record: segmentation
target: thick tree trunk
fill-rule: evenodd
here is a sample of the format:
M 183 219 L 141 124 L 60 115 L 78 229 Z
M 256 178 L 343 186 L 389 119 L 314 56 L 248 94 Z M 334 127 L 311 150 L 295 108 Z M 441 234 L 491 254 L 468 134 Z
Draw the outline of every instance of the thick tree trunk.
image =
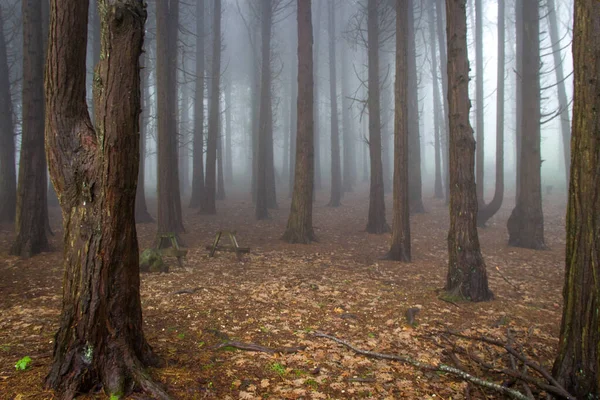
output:
M 204 0 L 197 0 L 196 7 L 196 72 L 195 89 L 194 112 L 193 160 L 192 175 L 192 190 L 190 202 L 190 207 L 195 208 L 200 206 L 204 193 L 204 110 L 204 89 L 205 59 L 204 49 L 205 33 L 204 29 L 205 19 L 205 9 Z
M 368 14 L 367 18 L 368 42 L 368 100 L 369 122 L 369 144 L 371 175 L 368 220 L 366 231 L 370 233 L 382 234 L 390 230 L 385 218 L 385 209 L 383 175 L 381 144 L 380 104 L 379 59 L 379 28 L 377 0 L 368 0 Z
M 337 102 L 337 87 L 336 64 L 336 55 L 335 48 L 336 44 L 335 9 L 335 4 L 329 1 L 328 15 L 329 56 L 330 88 L 331 122 L 331 194 L 328 206 L 333 207 L 341 206 L 342 187 L 339 130 L 339 120 Z
M 313 53 L 313 39 L 311 9 L 311 0 L 297 0 L 298 36 L 298 81 L 296 153 L 294 188 L 291 207 L 286 230 L 282 239 L 290 243 L 301 243 L 308 244 L 316 239 L 313 229 L 312 222 L 314 164 L 313 115 L 314 109 Z
M 450 124 L 450 226 L 448 237 L 449 265 L 445 290 L 453 296 L 458 296 L 471 301 L 484 301 L 489 300 L 494 296 L 488 287 L 486 268 L 481 252 L 476 224 L 477 206 L 474 171 L 475 143 L 469 119 L 470 100 L 468 91 L 469 67 L 467 48 L 466 0 L 446 0 L 448 55 L 448 81 L 451 88 L 448 93 Z
M 85 62 L 88 2 L 79 0 L 52 0 L 49 48 L 46 75 L 47 132 L 46 145 L 52 179 L 58 193 L 64 217 L 64 255 L 65 275 L 60 326 L 54 341 L 54 360 L 45 384 L 56 390 L 61 398 L 69 399 L 102 386 L 107 395 L 126 396 L 137 386 L 164 400 L 168 396 L 149 379 L 144 367 L 157 364 L 157 360 L 144 337 L 139 288 L 138 248 L 134 216 L 136 185 L 139 162 L 138 158 L 140 98 L 139 57 L 141 53 L 146 12 L 142 0 L 114 0 L 102 15 L 102 57 L 94 80 L 97 128 L 92 128 L 85 98 Z
M 539 43 L 539 6 L 537 2 L 522 2 L 523 41 L 522 78 L 522 115 L 521 126 L 522 138 L 520 158 L 519 183 L 518 195 L 516 204 L 507 223 L 509 235 L 509 245 L 534 249 L 545 249 L 541 188 L 540 124 L 540 77 L 539 68 L 540 64 Z
M 505 91 L 505 8 L 505 4 L 504 0 L 497 0 L 498 4 L 498 53 L 497 76 L 497 98 L 496 121 L 496 165 L 495 188 L 494 196 L 491 202 L 486 205 L 479 203 L 477 218 L 477 224 L 481 227 L 485 226 L 486 222 L 498 212 L 503 202 L 504 188 L 504 113 Z
M 483 11 L 482 0 L 475 0 L 475 39 L 476 65 L 475 69 L 476 81 L 476 139 L 476 191 L 479 208 L 485 208 L 484 189 L 484 113 L 483 66 Z
M 213 21 L 212 28 L 213 34 L 212 61 L 211 72 L 212 76 L 210 84 L 210 101 L 208 127 L 206 163 L 205 191 L 202 203 L 199 211 L 204 214 L 216 214 L 217 176 L 217 150 L 219 137 L 220 101 L 221 49 L 221 0 L 214 0 Z
M 600 197 L 600 142 L 598 134 L 600 130 L 600 95 L 600 40 L 600 2 L 593 0 L 577 0 L 575 4 L 573 37 L 574 91 L 571 166 L 571 172 L 566 226 L 567 234 L 563 316 L 557 358 L 554 364 L 553 375 L 564 388 L 578 399 L 596 399 L 600 397 L 600 370 L 600 328 L 598 310 L 600 299 Z
M 136 190 L 135 211 L 135 219 L 137 223 L 150 223 L 155 221 L 147 210 L 145 194 L 145 164 L 147 125 L 150 115 L 149 109 L 150 105 L 148 99 L 149 96 L 148 91 L 150 70 L 147 66 L 147 52 L 143 52 L 141 59 L 141 97 L 142 111 L 140 115 L 140 151 L 139 155 L 140 159 L 137 186 Z
M 44 94 L 43 90 L 44 72 L 44 58 L 42 18 L 41 2 L 34 0 L 23 0 L 22 5 L 23 29 L 23 71 L 22 106 L 22 132 L 17 197 L 15 228 L 16 236 L 10 250 L 10 254 L 29 257 L 50 249 L 46 234 L 48 219 L 47 196 L 47 167 L 44 149 Z
M 179 180 L 176 110 L 177 103 L 176 88 L 178 24 L 179 0 L 171 0 L 170 2 L 160 1 L 156 3 L 156 35 L 157 57 L 156 66 L 157 98 L 158 136 L 157 142 L 158 162 L 157 166 L 158 182 L 158 233 L 165 233 L 171 232 L 178 233 L 185 231 L 182 220 Z
M 449 202 L 450 193 L 449 182 L 449 164 L 448 160 L 449 154 L 449 107 L 447 94 L 448 92 L 448 76 L 447 67 L 448 63 L 446 47 L 447 43 L 444 26 L 444 7 L 440 4 L 436 3 L 437 28 L 438 41 L 440 56 L 440 62 L 443 99 L 443 128 L 440 132 L 441 152 L 441 157 L 443 168 L 443 177 L 445 197 L 447 202 Z
M 418 85 L 417 66 L 416 41 L 414 25 L 415 21 L 414 6 L 414 0 L 408 0 L 407 38 L 408 54 L 407 66 L 408 82 L 408 100 L 409 152 L 408 156 L 409 160 L 409 200 L 410 212 L 414 214 L 425 212 L 422 197 L 421 153 L 421 141 L 419 125 Z
M 552 43 L 552 51 L 554 62 L 554 68 L 556 76 L 557 86 L 558 102 L 560 110 L 559 116 L 561 129 L 564 165 L 565 169 L 566 187 L 569 185 L 570 147 L 570 138 L 571 134 L 569 112 L 569 103 L 567 95 L 563 66 L 562 54 L 558 28 L 557 15 L 557 11 L 554 0 L 547 0 L 547 15 L 549 26 L 550 39 Z
M 0 222 L 11 222 L 15 220 L 16 204 L 16 193 L 17 187 L 16 178 L 15 147 L 12 102 L 10 90 L 10 81 L 6 42 L 4 34 L 4 21 L 1 6 L 0 8 Z
M 407 36 L 408 19 L 412 18 L 412 8 L 409 8 L 410 0 L 396 0 L 396 70 L 395 93 L 394 142 L 394 162 L 393 195 L 394 212 L 393 216 L 391 248 L 387 256 L 393 260 L 409 262 L 411 258 L 409 206 L 409 174 L 408 170 L 409 164 L 409 133 L 408 128 L 409 124 L 408 107 L 408 62 L 409 54 L 407 43 L 412 39 Z
M 438 77 L 438 70 L 436 41 L 434 15 L 434 1 L 432 1 L 428 10 L 428 21 L 430 37 L 431 61 L 432 91 L 434 116 L 434 132 L 435 140 L 434 144 L 435 158 L 435 170 L 434 193 L 434 197 L 438 199 L 444 198 L 442 181 L 441 164 L 442 163 L 441 156 L 442 146 L 441 141 L 442 105 L 440 99 Z

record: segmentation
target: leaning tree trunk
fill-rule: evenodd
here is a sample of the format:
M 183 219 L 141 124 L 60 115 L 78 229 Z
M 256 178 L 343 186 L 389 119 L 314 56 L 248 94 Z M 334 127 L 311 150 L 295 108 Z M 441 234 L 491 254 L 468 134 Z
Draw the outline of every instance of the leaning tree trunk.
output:
M 439 199 L 444 198 L 442 181 L 441 166 L 441 153 L 442 149 L 441 138 L 441 121 L 442 117 L 441 104 L 439 91 L 437 54 L 435 34 L 434 15 L 434 2 L 432 1 L 428 10 L 428 21 L 430 37 L 431 61 L 431 70 L 433 95 L 434 129 L 435 172 L 434 189 L 434 198 Z
M 294 171 L 295 175 L 292 202 L 286 230 L 282 239 L 290 243 L 301 243 L 308 244 L 316 239 L 313 229 L 312 220 L 313 194 L 314 164 L 314 144 L 313 131 L 314 121 L 313 116 L 314 108 L 313 53 L 313 41 L 311 7 L 311 0 L 297 0 L 298 36 L 298 82 L 296 152 Z
M 485 226 L 486 222 L 498 212 L 503 202 L 504 188 L 504 131 L 505 71 L 505 7 L 504 0 L 498 0 L 498 52 L 497 75 L 497 90 L 496 129 L 496 165 L 495 188 L 494 196 L 491 202 L 486 205 L 479 203 L 477 218 L 477 224 L 481 227 Z
M 49 48 L 46 71 L 46 146 L 52 180 L 59 196 L 63 213 L 65 274 L 60 327 L 55 337 L 53 363 L 45 384 L 58 392 L 60 398 L 71 399 L 80 394 L 102 387 L 107 395 L 121 397 L 140 387 L 163 400 L 168 396 L 150 380 L 143 367 L 157 364 L 157 359 L 143 336 L 138 259 L 138 247 L 134 216 L 134 208 L 138 168 L 140 95 L 139 58 L 142 48 L 146 12 L 142 0 L 120 0 L 102 1 L 102 58 L 96 70 L 95 79 L 96 129 L 92 128 L 85 97 L 85 68 L 88 2 L 79 0 L 52 0 Z
M 377 0 L 368 0 L 368 15 L 367 19 L 368 41 L 368 100 L 369 122 L 369 145 L 371 173 L 368 220 L 366 232 L 381 234 L 389 231 L 389 227 L 386 222 L 385 215 L 384 188 L 381 144 L 380 101 L 379 62 L 379 28 Z
M 407 44 L 410 40 L 407 36 L 408 19 L 413 17 L 409 15 L 413 10 L 409 6 L 410 0 L 396 0 L 396 71 L 395 94 L 394 141 L 394 163 L 393 194 L 394 212 L 393 216 L 391 248 L 387 256 L 393 260 L 409 262 L 411 258 L 409 206 L 409 175 L 408 171 L 409 137 L 408 128 L 409 124 L 408 107 L 408 70 L 407 66 L 409 55 Z
M 596 0 L 579 0 L 575 2 L 573 40 L 574 83 L 573 124 L 571 144 L 571 172 L 566 226 L 567 234 L 563 316 L 557 358 L 554 364 L 553 375 L 564 388 L 578 399 L 596 399 L 600 397 L 600 348 L 600 327 L 598 311 L 600 304 L 600 199 L 600 116 L 600 78 L 600 3 Z
M 41 2 L 34 0 L 23 0 L 22 5 L 23 29 L 23 58 L 22 131 L 15 226 L 16 237 L 10 249 L 10 254 L 29 257 L 50 249 L 47 236 L 48 213 L 47 202 L 47 168 L 44 147 L 44 94 L 43 90 L 44 72 L 44 59 L 42 17 Z
M 335 6 L 334 2 L 329 2 L 328 19 L 329 53 L 330 91 L 331 119 L 331 193 L 330 200 L 328 204 L 331 208 L 341 206 L 342 188 L 339 131 L 339 122 L 337 102 L 337 88 L 336 65 L 336 59 L 335 48 L 336 44 L 335 33 Z
M 466 0 L 446 0 L 447 13 L 448 67 L 449 90 L 448 94 L 450 122 L 450 156 L 450 227 L 448 235 L 449 266 L 445 290 L 452 295 L 458 296 L 471 301 L 488 301 L 494 296 L 489 289 L 485 264 L 481 254 L 476 223 L 477 209 L 474 170 L 475 142 L 469 119 L 470 100 L 468 91 L 469 67 L 467 45 Z
M 545 249 L 541 188 L 540 117 L 540 75 L 539 68 L 540 64 L 539 43 L 539 4 L 534 1 L 524 1 L 521 5 L 523 27 L 522 92 L 522 110 L 521 127 L 522 137 L 520 159 L 519 181 L 518 195 L 516 204 L 507 223 L 509 235 L 509 245 L 534 249 Z
M 15 147 L 12 102 L 10 90 L 10 81 L 6 42 L 4 34 L 4 22 L 2 12 L 2 8 L 0 6 L 0 222 L 10 222 L 14 221 L 16 208 L 16 176 L 15 153 Z

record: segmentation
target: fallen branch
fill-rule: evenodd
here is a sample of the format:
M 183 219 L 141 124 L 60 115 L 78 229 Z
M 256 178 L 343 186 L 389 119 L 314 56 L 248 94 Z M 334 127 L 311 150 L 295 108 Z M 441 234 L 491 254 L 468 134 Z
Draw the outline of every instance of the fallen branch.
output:
M 215 350 L 226 347 L 231 347 L 247 351 L 262 352 L 270 354 L 282 353 L 283 354 L 290 354 L 295 353 L 299 351 L 305 350 L 307 346 L 282 347 L 278 348 L 272 348 L 259 345 L 251 343 L 247 343 L 236 341 L 226 341 L 213 347 Z
M 358 354 L 372 358 L 390 360 L 412 365 L 420 369 L 431 371 L 436 371 L 445 372 L 457 376 L 466 381 L 501 393 L 509 396 L 515 399 L 522 400 L 529 400 L 528 397 L 519 392 L 492 382 L 481 379 L 457 368 L 444 364 L 439 364 L 435 365 L 424 363 L 407 356 L 394 355 L 390 354 L 380 353 L 359 349 L 346 341 L 321 332 L 314 332 L 315 337 L 325 338 L 331 340 L 348 348 Z
M 498 266 L 495 267 L 495 268 L 501 277 L 519 293 L 520 293 L 520 289 L 507 278 L 500 270 Z

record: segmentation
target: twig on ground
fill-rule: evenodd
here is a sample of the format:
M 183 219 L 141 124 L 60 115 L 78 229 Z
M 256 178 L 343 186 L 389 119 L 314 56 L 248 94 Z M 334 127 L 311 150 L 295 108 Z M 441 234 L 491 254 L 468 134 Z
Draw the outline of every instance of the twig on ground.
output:
M 231 347 L 247 351 L 262 352 L 270 354 L 274 354 L 278 353 L 287 354 L 295 353 L 299 351 L 305 350 L 307 346 L 300 346 L 286 347 L 272 348 L 259 345 L 251 343 L 247 343 L 236 341 L 227 341 L 217 345 L 213 347 L 214 350 L 226 347 Z
M 504 280 L 510 285 L 519 293 L 521 292 L 519 288 L 509 280 L 508 279 L 500 270 L 498 266 L 494 266 L 496 270 L 503 279 Z

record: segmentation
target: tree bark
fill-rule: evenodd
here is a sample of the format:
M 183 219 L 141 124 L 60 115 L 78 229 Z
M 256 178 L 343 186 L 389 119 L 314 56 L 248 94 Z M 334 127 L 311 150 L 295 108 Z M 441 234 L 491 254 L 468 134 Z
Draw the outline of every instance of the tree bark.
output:
M 48 219 L 47 196 L 47 167 L 44 149 L 44 93 L 43 89 L 44 73 L 44 46 L 41 2 L 33 0 L 22 0 L 23 31 L 23 76 L 22 99 L 22 131 L 15 224 L 16 237 L 10 249 L 11 254 L 23 257 L 30 257 L 50 249 L 46 234 Z
M 445 290 L 452 295 L 476 302 L 489 300 L 494 296 L 489 289 L 485 263 L 481 254 L 476 224 L 477 206 L 474 171 L 475 143 L 469 119 L 470 102 L 468 90 L 469 74 L 469 66 L 467 46 L 466 0 L 446 0 L 448 58 L 448 80 L 449 86 L 448 97 L 450 121 L 450 227 L 448 235 L 449 266 Z
M 343 128 L 342 132 L 343 140 L 343 174 L 342 189 L 344 193 L 352 192 L 356 181 L 357 170 L 355 138 L 355 132 L 354 125 L 351 121 L 351 116 L 350 112 L 351 104 L 349 97 L 351 96 L 349 84 L 349 75 L 348 66 L 349 62 L 347 54 L 347 44 L 341 43 L 341 71 L 342 97 L 342 124 Z
M 291 92 L 290 105 L 290 131 L 289 135 L 290 139 L 289 154 L 289 197 L 291 198 L 293 194 L 295 172 L 296 156 L 297 128 L 297 115 L 298 109 L 297 105 L 298 89 L 297 84 L 298 86 L 298 67 L 297 53 L 291 58 L 290 63 L 292 66 L 290 69 L 290 83 L 291 87 L 290 94 Z M 297 31 L 291 40 L 291 43 L 295 43 L 297 48 Z
M 449 154 L 449 107 L 447 94 L 448 92 L 448 75 L 447 68 L 448 62 L 446 45 L 447 39 L 444 34 L 446 32 L 444 29 L 444 11 L 442 5 L 436 7 L 438 44 L 439 45 L 440 59 L 441 75 L 443 98 L 443 128 L 440 132 L 441 152 L 441 157 L 443 168 L 443 183 L 446 201 L 449 202 L 450 193 L 449 182 L 449 164 L 448 160 Z
M 313 53 L 313 39 L 311 5 L 311 0 L 297 0 L 298 36 L 298 81 L 296 153 L 294 188 L 291 207 L 286 230 L 282 238 L 286 242 L 308 244 L 316 239 L 313 229 L 312 222 L 314 163 L 314 140 L 313 136 L 314 116 L 314 108 Z
M 226 106 L 225 121 L 225 144 L 224 167 L 224 179 L 230 187 L 233 183 L 233 179 L 232 140 L 232 118 L 233 106 L 232 97 L 233 83 L 230 78 L 225 93 L 225 102 Z
M 479 203 L 477 218 L 477 223 L 479 227 L 485 226 L 486 222 L 498 212 L 503 202 L 504 188 L 504 112 L 505 90 L 505 0 L 497 0 L 498 4 L 498 52 L 497 75 L 497 87 L 496 91 L 497 95 L 496 124 L 496 165 L 495 188 L 494 196 L 491 202 L 488 204 Z
M 12 101 L 10 90 L 10 81 L 6 42 L 4 34 L 4 18 L 2 14 L 2 9 L 0 6 L 0 222 L 13 222 L 15 218 L 16 206 L 17 199 L 16 194 L 17 189 L 16 174 L 15 147 Z
M 338 207 L 341 205 L 342 187 L 339 130 L 339 120 L 337 102 L 337 87 L 336 64 L 336 53 L 335 48 L 336 44 L 335 3 L 330 1 L 328 9 L 328 25 L 329 49 L 330 94 L 331 116 L 331 191 L 330 200 L 327 206 L 334 207 Z
M 394 166 L 393 189 L 393 201 L 394 207 L 391 246 L 388 257 L 393 260 L 408 262 L 411 260 L 409 207 L 409 175 L 408 171 L 409 163 L 408 157 L 409 151 L 409 133 L 408 128 L 409 124 L 408 107 L 408 60 L 409 56 L 407 43 L 412 39 L 407 36 L 408 19 L 412 18 L 412 8 L 409 7 L 410 0 L 396 0 L 396 70 L 395 93 L 394 142 Z
M 369 123 L 369 146 L 371 173 L 369 205 L 368 220 L 366 231 L 370 233 L 374 233 L 378 234 L 389 232 L 389 227 L 386 222 L 385 215 L 384 188 L 381 143 L 380 103 L 379 60 L 379 28 L 377 0 L 368 0 L 368 14 L 367 18 L 368 44 L 368 101 Z
M 196 7 L 196 72 L 195 89 L 194 112 L 193 160 L 192 175 L 192 190 L 190 202 L 190 207 L 195 208 L 200 206 L 204 193 L 204 97 L 205 57 L 204 50 L 205 32 L 204 28 L 205 22 L 205 7 L 204 0 L 197 0 Z
M 432 90 L 434 117 L 434 131 L 435 141 L 434 145 L 435 157 L 435 170 L 434 197 L 438 199 L 444 198 L 441 168 L 441 153 L 442 149 L 441 138 L 441 116 L 443 112 L 441 108 L 442 106 L 440 99 L 437 67 L 438 69 L 434 15 L 435 1 L 432 1 L 428 10 L 428 19 L 430 35 L 431 63 Z
M 484 189 L 484 120 L 484 114 L 483 63 L 483 13 L 482 0 L 475 0 L 475 41 L 476 63 L 475 71 L 476 79 L 476 98 L 475 102 L 476 106 L 476 182 L 476 190 L 479 209 L 485 208 Z
M 107 395 L 126 396 L 136 387 L 140 387 L 156 397 L 166 399 L 167 395 L 149 379 L 144 367 L 157 364 L 157 359 L 144 337 L 139 288 L 138 246 L 134 218 L 134 208 L 138 167 L 140 94 L 139 59 L 142 48 L 146 12 L 142 0 L 113 0 L 101 3 L 102 35 L 101 60 L 95 75 L 96 129 L 92 128 L 85 97 L 85 68 L 88 0 L 52 0 L 49 49 L 46 73 L 46 115 L 47 127 L 46 144 L 51 175 L 63 210 L 65 275 L 60 327 L 55 337 L 53 363 L 45 382 L 47 386 L 56 390 L 61 398 L 69 399 L 102 386 Z
M 219 115 L 219 128 L 217 144 L 217 187 L 216 200 L 225 200 L 226 197 L 224 179 L 224 162 L 223 157 L 224 153 L 223 148 L 223 133 L 222 126 L 221 115 Z
M 521 145 L 518 195 L 515 206 L 507 223 L 509 235 L 509 245 L 534 249 L 545 249 L 541 188 L 540 121 L 540 86 L 539 21 L 539 6 L 537 2 L 522 2 L 523 43 L 522 76 L 522 116 L 521 123 L 522 141 Z
M 598 312 L 600 297 L 600 196 L 600 142 L 598 134 L 600 130 L 600 57 L 600 3 L 595 0 L 579 0 L 575 3 L 573 39 L 574 87 L 573 119 L 569 198 L 567 210 L 567 224 L 565 279 L 563 292 L 564 302 L 558 353 L 552 374 L 565 389 L 579 399 L 591 399 L 600 397 L 600 378 L 599 374 L 600 358 L 600 328 Z
M 320 139 L 320 127 L 319 123 L 320 119 L 319 100 L 319 59 L 320 61 L 319 50 L 321 41 L 320 39 L 322 10 L 323 0 L 314 0 L 316 6 L 316 10 L 314 32 L 315 41 L 314 44 L 314 92 L 315 98 L 314 103 L 314 119 L 313 134 L 315 143 L 314 144 L 314 160 L 315 164 L 314 173 L 314 181 L 315 189 L 319 191 L 322 187 L 321 176 L 321 163 L 320 150 L 321 146 Z

